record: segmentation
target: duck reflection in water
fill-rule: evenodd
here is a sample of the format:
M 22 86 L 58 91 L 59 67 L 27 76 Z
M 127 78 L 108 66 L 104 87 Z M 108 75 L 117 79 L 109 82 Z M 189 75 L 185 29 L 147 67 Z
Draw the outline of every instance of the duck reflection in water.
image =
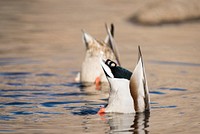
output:
M 147 129 L 149 126 L 148 122 L 149 124 L 150 113 L 149 111 L 145 111 L 147 112 L 132 114 L 112 114 L 108 115 L 108 123 L 110 127 L 110 133 L 118 133 L 124 132 L 128 134 L 128 133 L 133 134 L 147 134 L 150 132 Z

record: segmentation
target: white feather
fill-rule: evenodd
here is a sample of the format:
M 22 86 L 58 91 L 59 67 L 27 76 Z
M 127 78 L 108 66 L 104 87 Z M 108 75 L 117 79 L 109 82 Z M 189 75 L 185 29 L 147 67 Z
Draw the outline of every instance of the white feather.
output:
M 102 58 L 100 58 L 100 62 L 102 67 L 104 70 L 109 76 L 109 77 L 114 78 L 113 74 L 112 74 L 111 70 L 104 62 Z
M 93 37 L 88 34 L 84 32 L 83 33 L 83 40 L 85 44 L 89 44 L 93 42 Z
M 110 112 L 125 113 L 135 113 L 134 107 L 134 103 L 130 93 L 129 84 L 129 80 L 125 79 L 113 78 L 108 78 L 108 80 L 110 84 L 111 88 L 109 96 L 108 104 L 106 108 L 105 109 L 106 112 Z

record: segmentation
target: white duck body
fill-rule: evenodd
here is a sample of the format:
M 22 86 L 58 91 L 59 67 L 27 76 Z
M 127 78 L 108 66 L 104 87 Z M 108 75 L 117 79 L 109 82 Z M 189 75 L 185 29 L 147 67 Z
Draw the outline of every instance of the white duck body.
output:
M 98 63 L 95 62 L 99 60 L 99 57 L 91 57 L 89 58 L 85 58 L 85 60 L 83 61 L 81 70 L 80 75 L 80 81 L 83 83 L 91 83 L 95 82 L 95 80 L 98 76 L 101 80 L 101 82 L 107 82 L 107 80 L 104 74 L 103 73 L 102 69 Z
M 135 69 L 134 69 L 133 73 L 121 67 L 117 66 L 117 64 L 110 60 L 105 61 L 107 62 L 101 61 L 101 63 L 102 67 L 108 79 L 110 86 L 110 92 L 109 97 L 108 104 L 105 109 L 105 112 L 129 113 L 142 112 L 143 112 L 150 109 L 149 104 L 149 93 L 147 85 L 146 77 L 145 72 L 143 65 L 143 62 L 141 52 L 139 47 L 139 59 Z
M 84 60 L 82 64 L 80 75 L 80 79 L 79 81 L 83 83 L 93 83 L 97 77 L 99 77 L 101 82 L 107 82 L 107 80 L 99 62 L 99 58 L 101 57 L 107 59 L 111 59 L 115 61 L 119 64 L 119 60 L 115 45 L 114 44 L 113 37 L 111 33 L 112 32 L 114 27 L 111 27 L 111 31 L 108 27 L 106 27 L 107 29 L 108 35 L 105 40 L 101 42 L 95 39 L 87 33 L 83 32 L 83 39 L 86 46 L 86 51 Z
M 106 108 L 105 107 L 105 112 L 109 112 L 126 113 L 135 113 L 134 107 L 134 103 L 130 93 L 129 85 L 130 81 L 126 79 L 110 78 L 108 78 L 108 80 L 110 83 L 111 88 L 109 96 L 108 104 Z

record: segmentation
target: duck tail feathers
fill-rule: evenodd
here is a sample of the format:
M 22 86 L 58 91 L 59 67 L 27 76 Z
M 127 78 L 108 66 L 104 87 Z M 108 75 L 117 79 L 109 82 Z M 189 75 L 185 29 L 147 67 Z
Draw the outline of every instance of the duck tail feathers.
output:
M 106 44 L 110 47 L 114 54 L 116 58 L 116 60 L 118 64 L 119 66 L 120 64 L 120 63 L 118 51 L 116 44 L 114 40 L 114 24 L 111 24 L 111 29 L 109 29 L 109 28 L 106 23 L 105 25 L 107 32 L 108 35 L 105 42 L 106 42 Z

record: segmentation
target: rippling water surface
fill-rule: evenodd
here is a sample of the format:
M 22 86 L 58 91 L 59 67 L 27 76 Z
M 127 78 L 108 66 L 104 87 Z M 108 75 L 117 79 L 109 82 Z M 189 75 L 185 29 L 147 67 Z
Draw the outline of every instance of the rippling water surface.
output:
M 6 71 L 8 72 L 0 72 L 1 81 L 0 98 L 0 107 L 1 111 L 0 120 L 1 123 L 0 132 L 5 133 L 26 133 L 47 132 L 45 133 L 54 132 L 59 132 L 57 133 L 68 131 L 72 132 L 72 131 L 81 133 L 84 132 L 92 132 L 100 127 L 100 130 L 104 132 L 124 132 L 145 131 L 148 126 L 149 119 L 150 113 L 138 114 L 130 114 L 126 115 L 122 114 L 116 114 L 98 115 L 97 112 L 101 106 L 105 105 L 107 100 L 107 96 L 109 88 L 107 85 L 100 90 L 96 90 L 94 86 L 85 87 L 78 83 L 62 82 L 58 82 L 52 81 L 47 83 L 44 79 L 56 79 L 57 81 L 60 79 L 67 79 L 67 77 L 56 74 L 49 72 L 36 73 L 32 72 L 13 72 Z M 39 80 L 34 82 L 33 81 L 34 79 Z M 32 64 L 29 62 L 26 64 Z M 11 66 L 16 67 L 17 65 Z
M 46 72 L 32 72 L 30 68 L 24 69 L 20 69 L 18 66 L 18 61 L 20 65 L 25 67 L 30 65 L 40 67 L 44 62 L 34 62 L 31 60 L 25 59 L 26 63 L 22 63 L 20 59 L 12 59 L 6 64 L 1 65 L 1 67 L 5 67 L 18 68 L 18 69 L 18 71 L 7 70 L 0 72 L 1 85 L 0 94 L 0 112 L 1 110 L 0 119 L 0 133 L 55 133 L 63 133 L 67 132 L 84 133 L 148 133 L 151 119 L 151 113 L 149 112 L 137 114 L 110 114 L 98 115 L 97 112 L 101 106 L 104 106 L 107 102 L 109 87 L 108 85 L 103 85 L 100 90 L 95 88 L 95 86 L 82 86 L 80 83 L 68 82 L 75 77 L 75 73 L 71 72 L 66 72 L 62 74 L 49 71 L 49 68 L 45 68 Z M 165 98 L 169 91 L 174 93 L 181 92 L 187 92 L 187 89 L 179 88 L 172 88 L 163 87 L 156 89 L 151 89 L 150 94 L 151 96 Z M 176 103 L 170 103 L 163 105 L 158 101 L 151 101 L 151 112 L 157 111 L 159 114 L 162 110 L 175 109 L 179 107 Z M 183 112 L 178 114 L 184 114 Z
M 2 0 L 0 3 L 0 108 L 0 133 L 22 133 L 26 134 L 47 133 L 109 133 L 134 133 L 138 134 L 149 133 L 199 133 L 200 93 L 199 86 L 200 77 L 199 44 L 199 28 L 199 23 L 152 27 L 144 27 L 130 24 L 126 19 L 137 9 L 147 2 L 131 1 L 133 2 L 126 2 L 98 0 L 91 1 L 87 0 L 82 0 L 78 1 L 70 0 L 65 1 L 61 0 L 39 0 L 35 1 L 19 0 Z M 104 22 L 114 22 L 116 26 L 116 38 L 123 66 L 132 70 L 137 59 L 137 44 L 141 45 L 145 62 L 151 101 L 151 112 L 136 114 L 108 114 L 98 115 L 97 112 L 100 107 L 107 104 L 109 89 L 109 85 L 102 85 L 101 87 L 89 86 L 84 86 L 79 83 L 73 82 L 80 69 L 84 54 L 85 48 L 81 40 L 81 29 L 85 29 L 94 36 L 101 39 L 105 38 L 105 33 Z

